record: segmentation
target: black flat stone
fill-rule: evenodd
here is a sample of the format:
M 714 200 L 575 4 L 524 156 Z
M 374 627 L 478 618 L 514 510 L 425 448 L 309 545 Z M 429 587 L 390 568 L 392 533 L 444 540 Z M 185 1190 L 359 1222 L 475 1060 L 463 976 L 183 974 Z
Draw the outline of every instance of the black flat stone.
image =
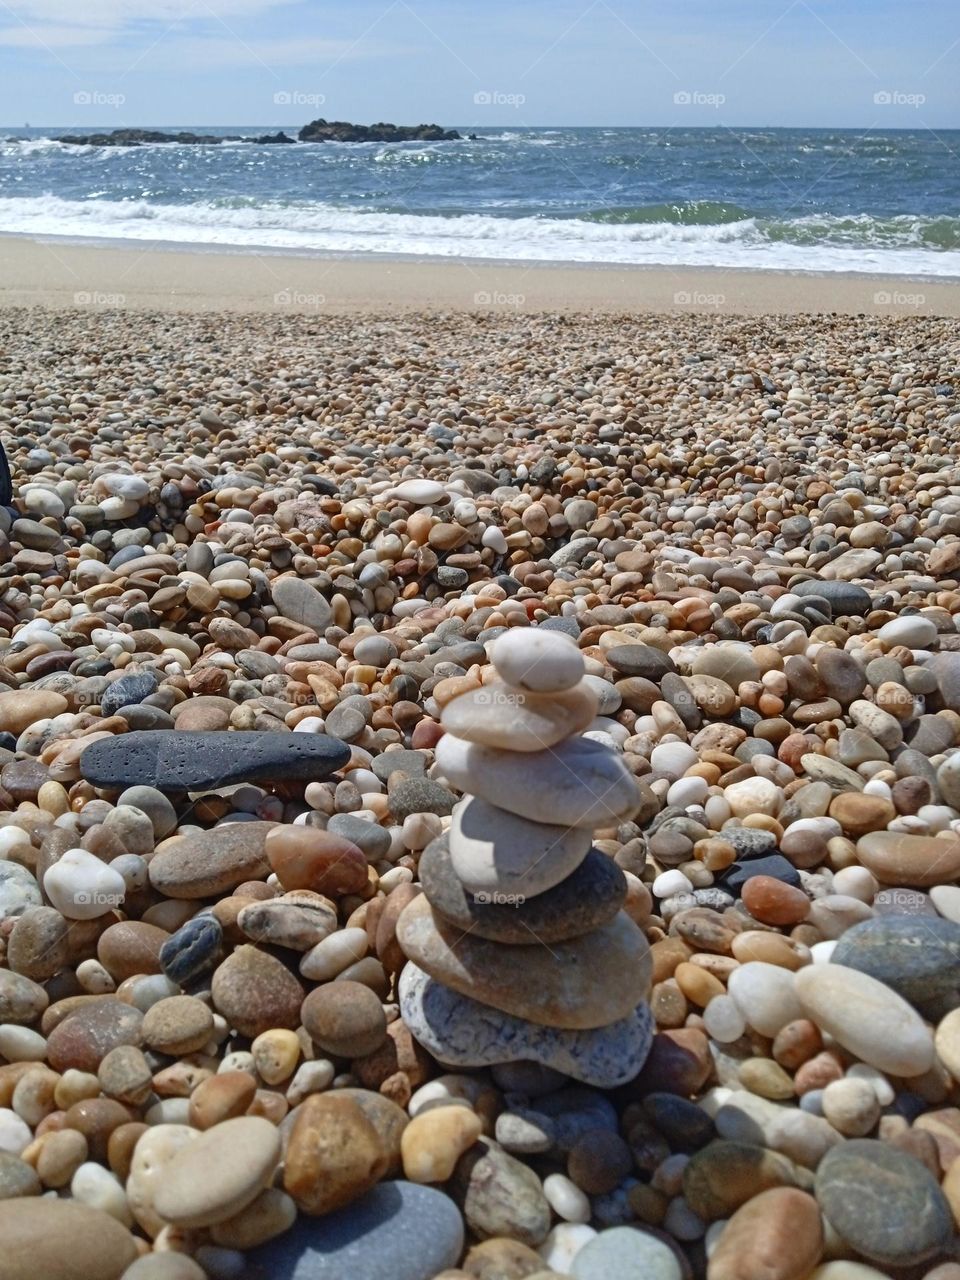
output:
M 195 732 L 156 730 L 123 734 L 95 742 L 82 754 L 80 766 L 83 778 L 96 787 L 119 790 L 133 785 L 150 785 L 162 791 L 175 792 L 205 790 L 247 782 L 305 781 L 324 780 L 350 760 L 350 746 L 325 735 L 273 732 Z
M 736 897 L 740 897 L 743 887 L 748 880 L 759 875 L 769 876 L 785 884 L 795 887 L 800 887 L 801 881 L 796 869 L 785 857 L 778 853 L 753 858 L 733 863 L 718 881 L 720 887 Z
M 626 879 L 612 859 L 593 848 L 575 871 L 557 886 L 519 904 L 476 901 L 474 895 L 466 890 L 455 875 L 449 855 L 447 835 L 443 835 L 430 843 L 419 859 L 419 877 L 425 895 L 438 914 L 455 926 L 485 939 L 507 944 L 527 944 L 559 942 L 591 932 L 614 918 L 626 898 Z

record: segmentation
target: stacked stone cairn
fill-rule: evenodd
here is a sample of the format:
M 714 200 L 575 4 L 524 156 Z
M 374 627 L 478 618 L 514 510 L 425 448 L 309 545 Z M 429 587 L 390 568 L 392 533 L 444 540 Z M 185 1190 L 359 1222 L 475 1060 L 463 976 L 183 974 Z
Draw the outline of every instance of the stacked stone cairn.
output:
M 418 867 L 423 892 L 403 909 L 396 934 L 407 961 L 399 981 L 401 1014 L 414 1037 L 442 1064 L 457 1069 L 530 1061 L 596 1087 L 613 1088 L 636 1076 L 649 1051 L 654 1027 L 648 1006 L 652 964 L 645 936 L 623 908 L 627 894 L 626 878 L 611 858 L 591 846 L 594 830 L 612 829 L 635 814 L 639 801 L 637 785 L 608 736 L 595 723 L 598 704 L 577 645 L 562 631 L 522 627 L 493 639 L 483 684 L 452 699 L 444 708 L 436 758 L 440 774 L 465 793 L 447 832 L 426 847 Z

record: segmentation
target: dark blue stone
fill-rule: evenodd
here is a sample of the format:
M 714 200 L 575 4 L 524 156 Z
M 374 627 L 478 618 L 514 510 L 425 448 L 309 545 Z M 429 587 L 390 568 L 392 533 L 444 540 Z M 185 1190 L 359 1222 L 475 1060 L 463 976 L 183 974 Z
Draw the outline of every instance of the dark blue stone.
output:
M 212 915 L 199 915 L 190 919 L 165 941 L 159 952 L 160 965 L 165 975 L 172 981 L 182 986 L 213 967 L 219 958 L 223 935 L 219 922 Z
M 101 713 L 105 718 L 117 713 L 121 707 L 138 704 L 157 690 L 159 681 L 156 673 L 152 669 L 123 676 L 108 685 L 101 698 Z

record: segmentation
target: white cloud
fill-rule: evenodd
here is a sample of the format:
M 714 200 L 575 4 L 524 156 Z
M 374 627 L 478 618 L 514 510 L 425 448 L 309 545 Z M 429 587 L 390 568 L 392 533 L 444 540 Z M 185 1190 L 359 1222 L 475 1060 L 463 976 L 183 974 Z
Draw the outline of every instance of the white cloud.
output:
M 51 50 L 57 48 L 98 45 L 111 38 L 112 32 L 92 27 L 84 27 L 61 25 L 28 25 L 0 27 L 0 46 Z
M 383 45 L 376 46 L 371 42 L 340 41 L 307 36 L 271 39 L 241 39 L 224 36 L 188 38 L 169 43 L 168 51 L 174 54 L 178 64 L 208 67 L 230 67 L 265 66 L 273 69 L 281 67 L 312 65 L 318 78 L 333 63 L 346 59 L 375 56 L 384 52 Z M 391 53 L 399 51 L 391 46 Z
M 106 30 L 119 30 L 135 24 L 154 23 L 167 25 L 190 20 L 241 18 L 258 14 L 293 0 L 85 0 L 82 6 L 75 0 L 4 0 L 3 9 L 30 26 L 58 25 L 65 26 L 88 26 Z

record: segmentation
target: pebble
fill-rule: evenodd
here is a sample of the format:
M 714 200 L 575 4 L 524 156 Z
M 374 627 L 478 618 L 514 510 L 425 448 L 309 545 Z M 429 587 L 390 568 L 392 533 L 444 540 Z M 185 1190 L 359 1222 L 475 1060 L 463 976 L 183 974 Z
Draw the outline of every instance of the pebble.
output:
M 138 1255 L 134 1238 L 126 1228 L 106 1212 L 75 1201 L 36 1197 L 0 1202 L 0 1235 L 4 1243 L 3 1280 L 35 1280 L 39 1275 L 48 1278 L 96 1276 L 98 1280 L 119 1280 Z
M 100 739 L 83 753 L 81 766 L 85 779 L 97 787 L 116 790 L 145 784 L 161 792 L 179 792 L 221 787 L 233 784 L 282 780 L 288 778 L 312 780 L 327 777 L 349 759 L 349 750 L 344 744 L 325 736 L 267 732 L 242 736 L 227 732 L 185 732 L 158 730 Z
M 641 1005 L 629 1017 L 594 1031 L 573 1031 L 544 1026 L 507 1014 L 452 991 L 429 977 L 413 963 L 408 963 L 401 974 L 399 995 L 403 1017 L 413 1034 L 438 1060 L 458 1069 L 528 1060 L 599 1088 L 614 1088 L 633 1078 L 645 1062 L 653 1040 L 652 1018 L 646 1006 Z
M 546 947 L 524 948 L 520 951 L 459 933 L 436 918 L 423 895 L 408 905 L 398 921 L 397 937 L 407 957 L 432 976 L 461 994 L 527 1021 L 570 1030 L 590 1030 L 627 1017 L 648 992 L 649 973 L 648 948 L 639 929 L 621 912 L 611 923 L 588 935 Z
M 819 1206 L 811 1195 L 795 1188 L 779 1187 L 763 1191 L 738 1209 L 726 1224 L 710 1256 L 708 1274 L 711 1280 L 752 1280 L 761 1275 L 773 1280 L 805 1280 L 821 1258 L 824 1243 Z
M 322 1218 L 300 1217 L 291 1230 L 248 1255 L 249 1265 L 263 1267 L 274 1280 L 341 1280 L 345 1276 L 361 1276 L 366 1280 L 430 1280 L 457 1264 L 463 1251 L 464 1227 L 460 1212 L 445 1193 L 401 1180 L 382 1183 L 338 1212 Z
M 448 839 L 449 855 L 452 870 L 466 891 L 478 897 L 498 894 L 533 898 L 555 887 L 577 870 L 591 847 L 590 832 L 581 829 L 534 822 L 495 806 L 474 795 L 455 810 Z
M 530 630 L 518 636 L 511 635 L 509 644 L 494 641 L 489 650 L 490 660 L 505 683 L 510 686 L 534 694 L 553 694 L 574 688 L 580 681 L 585 671 L 583 659 L 578 649 L 561 632 L 539 629 Z
M 280 1157 L 280 1140 L 276 1128 L 267 1120 L 257 1115 L 225 1120 L 184 1145 L 167 1163 L 153 1199 L 155 1210 L 162 1220 L 184 1228 L 204 1227 L 221 1222 L 244 1209 L 269 1182 Z
M 458 1161 L 451 1182 L 451 1190 L 454 1198 L 461 1207 L 467 1226 L 480 1239 L 505 1236 L 534 1248 L 543 1243 L 551 1226 L 550 1208 L 544 1195 L 540 1180 L 530 1168 L 485 1138 L 480 1138 Z
M 862 1062 L 895 1076 L 912 1077 L 924 1074 L 934 1063 L 933 1037 L 921 1018 L 901 997 L 875 978 L 840 964 L 813 965 L 797 973 L 794 980 L 797 997 L 805 1015 Z
M 178 835 L 158 849 L 149 864 L 150 883 L 154 889 L 170 898 L 195 900 L 225 893 L 246 881 L 263 878 L 270 871 L 264 842 L 274 824 L 255 821 L 221 826 L 209 832 L 200 832 Z
M 677 1256 L 668 1246 L 656 1237 L 629 1227 L 614 1227 L 597 1234 L 578 1249 L 572 1261 L 571 1274 L 575 1280 L 604 1280 L 608 1277 L 642 1275 L 645 1280 L 682 1280 L 683 1272 Z
M 45 874 L 43 882 L 45 892 L 53 905 L 68 919 L 87 920 L 102 917 L 123 904 L 126 893 L 125 881 L 120 873 L 83 848 L 73 848 L 66 851 Z
M 284 1160 L 283 1185 L 300 1210 L 309 1215 L 324 1216 L 341 1208 L 371 1189 L 387 1171 L 387 1157 L 377 1130 L 355 1100 L 337 1092 L 311 1095 L 299 1107 L 288 1137 Z
M 867 1139 L 854 1139 L 835 1148 L 826 1155 L 817 1170 L 815 1188 L 816 1198 L 829 1224 L 846 1243 L 869 1260 L 893 1267 L 920 1262 L 944 1248 L 953 1235 L 953 1221 L 950 1208 L 937 1182 L 921 1162 L 887 1144 Z M 884 1187 L 882 1198 L 874 1194 L 877 1185 Z
M 449 782 L 515 814 L 535 822 L 587 829 L 633 816 L 639 806 L 637 785 L 621 762 L 602 745 L 583 738 L 571 739 L 547 751 L 507 753 L 460 740 L 448 734 L 437 745 L 437 764 Z
M 252 1038 L 274 1028 L 297 1028 L 304 995 L 302 986 L 289 970 L 274 956 L 251 945 L 238 946 L 219 966 L 213 974 L 211 990 L 214 1009 L 238 1032 Z
M 844 965 L 869 975 L 889 987 L 911 1003 L 919 1003 L 954 992 L 960 985 L 960 925 L 944 920 L 893 915 L 865 921 L 846 930 L 841 936 L 831 955 L 831 963 Z

